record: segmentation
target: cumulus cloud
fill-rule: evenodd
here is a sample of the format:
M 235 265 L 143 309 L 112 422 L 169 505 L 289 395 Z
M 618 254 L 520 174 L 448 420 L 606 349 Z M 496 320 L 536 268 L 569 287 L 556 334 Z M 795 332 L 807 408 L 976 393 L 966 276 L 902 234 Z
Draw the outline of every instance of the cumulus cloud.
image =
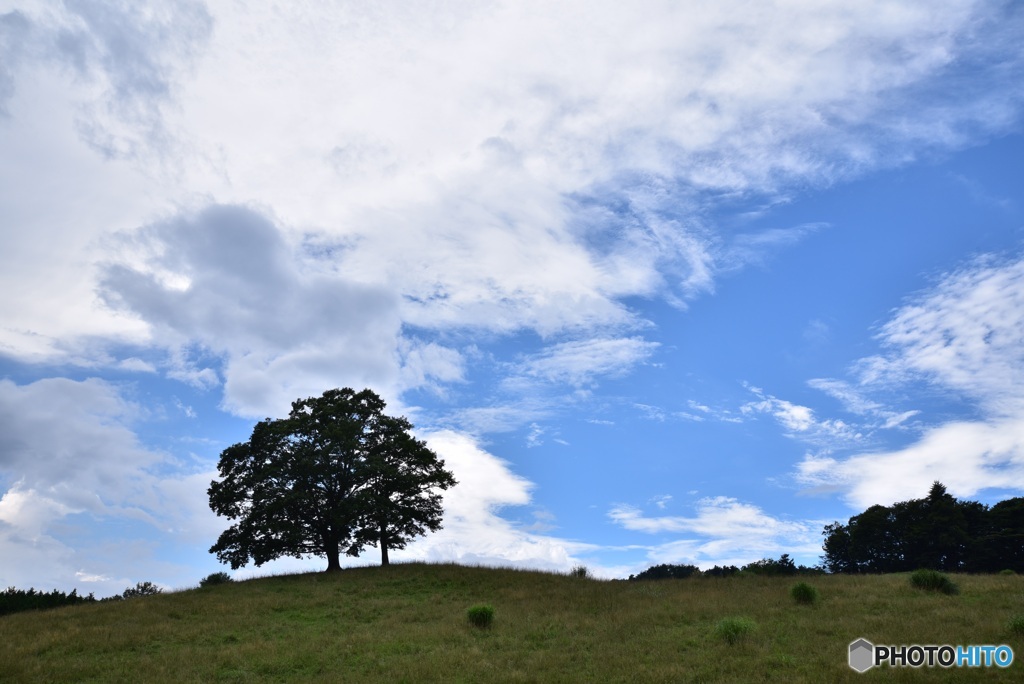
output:
M 454 561 L 472 564 L 507 566 L 522 566 L 564 571 L 578 563 L 578 555 L 594 548 L 590 545 L 540 534 L 512 523 L 500 516 L 502 508 L 530 505 L 533 484 L 512 471 L 510 464 L 481 448 L 474 438 L 449 430 L 440 430 L 421 435 L 445 462 L 445 466 L 453 472 L 458 484 L 444 493 L 444 529 L 414 541 L 406 550 L 394 552 L 394 557 L 403 560 Z M 537 517 L 550 524 L 551 515 L 541 512 Z M 372 549 L 366 555 L 373 556 Z
M 258 417 L 283 414 L 294 397 L 317 395 L 332 386 L 396 387 L 398 366 L 395 356 L 400 326 L 397 298 L 388 290 L 351 281 L 315 260 L 297 255 L 271 220 L 245 207 L 213 206 L 193 216 L 181 217 L 150 226 L 130 236 L 139 258 L 107 266 L 101 292 L 110 304 L 131 312 L 151 327 L 154 343 L 176 351 L 180 367 L 174 370 L 197 383 L 217 382 L 219 372 L 223 374 L 226 407 L 243 415 Z M 426 380 L 434 366 L 445 380 L 457 376 L 458 360 L 437 345 L 418 347 L 406 344 L 406 357 L 412 361 L 411 376 Z M 195 343 L 214 357 L 215 367 L 200 367 L 184 352 Z
M 139 408 L 124 398 L 115 386 L 100 380 L 43 379 L 24 386 L 0 379 L 0 526 L 0 546 L 4 553 L 3 581 L 9 585 L 73 587 L 78 571 L 124 578 L 127 571 L 141 573 L 156 562 L 148 546 L 158 537 L 167 544 L 182 543 L 193 544 L 207 532 L 212 518 L 204 499 L 211 472 L 192 473 L 175 468 L 169 456 L 144 447 L 131 426 L 143 417 Z M 82 544 L 82 540 L 101 538 L 109 526 L 124 534 L 121 548 L 113 552 L 103 544 Z M 120 591 L 125 585 L 112 581 L 96 590 Z
M 812 486 L 837 486 L 845 490 L 848 502 L 859 507 L 919 497 L 935 479 L 943 482 L 955 496 L 973 496 L 987 488 L 1019 490 L 1024 486 L 1024 351 L 1024 260 L 985 256 L 941 278 L 931 289 L 911 299 L 880 329 L 879 338 L 887 352 L 857 362 L 861 389 L 879 391 L 921 382 L 974 403 L 981 415 L 980 420 L 939 423 L 924 427 L 919 438 L 905 447 L 873 453 L 861 453 L 844 459 L 811 454 L 797 467 L 798 478 Z M 854 411 L 879 413 L 879 406 L 843 383 L 818 381 L 817 386 L 843 399 Z M 898 425 L 912 415 L 927 421 L 928 415 L 914 411 L 891 415 L 888 424 Z

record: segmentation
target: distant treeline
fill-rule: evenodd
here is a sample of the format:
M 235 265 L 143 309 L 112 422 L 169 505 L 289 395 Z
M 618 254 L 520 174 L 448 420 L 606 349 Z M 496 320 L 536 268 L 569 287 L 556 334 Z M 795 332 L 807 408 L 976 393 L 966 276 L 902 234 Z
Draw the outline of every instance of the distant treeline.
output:
M 784 554 L 778 559 L 767 558 L 739 567 L 733 565 L 723 566 L 716 566 L 702 571 L 697 566 L 691 565 L 663 564 L 651 567 L 637 575 L 630 575 L 628 580 L 679 579 L 701 576 L 706 577 L 725 577 L 741 573 L 766 576 L 780 576 L 804 574 L 819 574 L 823 572 L 822 568 L 808 567 L 803 565 L 797 566 L 788 554 Z
M 19 590 L 10 586 L 6 591 L 0 594 L 0 615 L 30 610 L 46 609 L 85 603 L 92 603 L 97 601 L 91 592 L 88 596 L 80 596 L 74 588 L 69 595 L 55 589 L 48 593 L 30 588 L 29 590 Z
M 161 593 L 161 589 L 150 582 L 140 582 L 134 587 L 126 588 L 122 594 L 102 599 L 96 599 L 92 593 L 82 596 L 77 593 L 77 589 L 73 589 L 69 594 L 55 589 L 51 592 L 37 591 L 33 588 L 22 590 L 10 587 L 0 594 L 0 616 L 13 613 L 31 610 L 41 610 L 81 604 L 122 600 Z
M 956 572 L 992 573 L 1007 570 L 1024 573 L 1024 498 L 1011 498 L 989 507 L 979 502 L 956 500 L 937 480 L 926 498 L 906 501 L 887 506 L 875 505 L 843 524 L 836 522 L 824 528 L 823 565 L 831 573 L 889 573 L 927 569 Z

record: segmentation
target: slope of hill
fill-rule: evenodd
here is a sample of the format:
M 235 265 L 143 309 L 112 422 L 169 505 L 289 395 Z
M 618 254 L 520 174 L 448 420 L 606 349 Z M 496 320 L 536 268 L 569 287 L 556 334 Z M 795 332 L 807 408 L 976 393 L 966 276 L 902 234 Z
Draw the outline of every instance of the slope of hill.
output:
M 637 582 L 606 582 L 538 572 L 445 565 L 406 564 L 321 574 L 278 576 L 130 600 L 10 615 L 0 619 L 0 681 L 188 682 L 249 681 L 440 682 L 721 681 L 838 682 L 874 679 L 878 669 L 859 676 L 847 666 L 847 644 L 861 636 L 879 644 L 1009 644 L 1024 660 L 1024 639 L 1007 626 L 1010 619 L 1024 614 L 1024 576 L 960 576 L 960 595 L 930 594 L 911 588 L 906 575 L 813 577 L 807 580 L 821 592 L 817 605 L 799 605 L 789 596 L 794 578 L 735 577 Z M 993 668 L 905 668 L 885 673 L 887 681 L 996 681 L 1017 679 L 1024 664 L 1016 661 L 1007 671 Z M 488 630 L 472 627 L 466 609 L 481 602 L 495 607 L 494 623 Z M 722 638 L 721 621 L 733 617 L 748 618 L 736 639 Z

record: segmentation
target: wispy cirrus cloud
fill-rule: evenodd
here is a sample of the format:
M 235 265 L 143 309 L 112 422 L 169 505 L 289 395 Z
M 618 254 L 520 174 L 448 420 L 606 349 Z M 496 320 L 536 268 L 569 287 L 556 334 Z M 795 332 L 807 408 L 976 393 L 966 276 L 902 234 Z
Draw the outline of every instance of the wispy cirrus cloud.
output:
M 987 488 L 1019 489 L 1024 481 L 1024 390 L 1024 259 L 988 256 L 978 258 L 939 279 L 933 287 L 907 301 L 880 329 L 879 338 L 886 352 L 860 360 L 854 367 L 861 379 L 857 389 L 832 381 L 817 384 L 845 401 L 852 411 L 885 415 L 878 404 L 864 398 L 862 392 L 880 392 L 923 384 L 973 403 L 981 414 L 978 420 L 937 421 L 921 411 L 890 415 L 890 424 L 899 424 L 912 414 L 921 422 L 919 437 L 904 448 L 841 457 L 810 455 L 797 466 L 798 478 L 809 485 L 839 487 L 852 505 L 864 506 L 920 496 L 938 478 L 957 496 L 972 496 Z

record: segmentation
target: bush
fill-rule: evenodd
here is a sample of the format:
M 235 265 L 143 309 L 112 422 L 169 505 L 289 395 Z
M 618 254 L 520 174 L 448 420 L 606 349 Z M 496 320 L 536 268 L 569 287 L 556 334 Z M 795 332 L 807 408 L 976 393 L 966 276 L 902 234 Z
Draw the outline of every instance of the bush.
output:
M 590 572 L 584 565 L 579 565 L 572 568 L 569 572 L 570 576 L 583 579 L 590 577 Z
M 927 569 L 920 569 L 912 573 L 910 580 L 911 585 L 917 588 L 929 591 L 937 591 L 949 595 L 954 595 L 959 593 L 959 587 L 946 575 L 938 571 Z
M 999 575 L 1008 576 L 1012 576 L 1018 574 L 1013 570 L 1008 568 L 1002 570 L 998 573 Z
M 467 617 L 471 625 L 482 629 L 490 627 L 493 621 L 494 615 L 494 610 L 492 606 L 483 604 L 479 604 L 468 609 L 467 613 Z
M 217 572 L 209 575 L 200 581 L 200 587 L 204 587 L 218 585 L 233 582 L 232 576 L 225 572 Z
M 750 634 L 756 630 L 756 624 L 752 619 L 744 617 L 731 617 L 722 619 L 714 628 L 714 634 L 716 638 L 723 640 L 731 645 L 735 644 L 744 639 Z
M 797 603 L 810 605 L 816 603 L 819 597 L 818 592 L 816 588 L 804 582 L 799 582 L 791 588 L 790 594 Z
M 1014 616 L 1008 621 L 1007 626 L 1008 631 L 1017 636 L 1024 636 L 1024 614 L 1019 614 Z
M 122 594 L 122 598 L 127 599 L 139 597 L 155 595 L 160 593 L 163 591 L 151 582 L 145 581 L 147 582 L 140 582 L 134 587 L 126 588 Z

